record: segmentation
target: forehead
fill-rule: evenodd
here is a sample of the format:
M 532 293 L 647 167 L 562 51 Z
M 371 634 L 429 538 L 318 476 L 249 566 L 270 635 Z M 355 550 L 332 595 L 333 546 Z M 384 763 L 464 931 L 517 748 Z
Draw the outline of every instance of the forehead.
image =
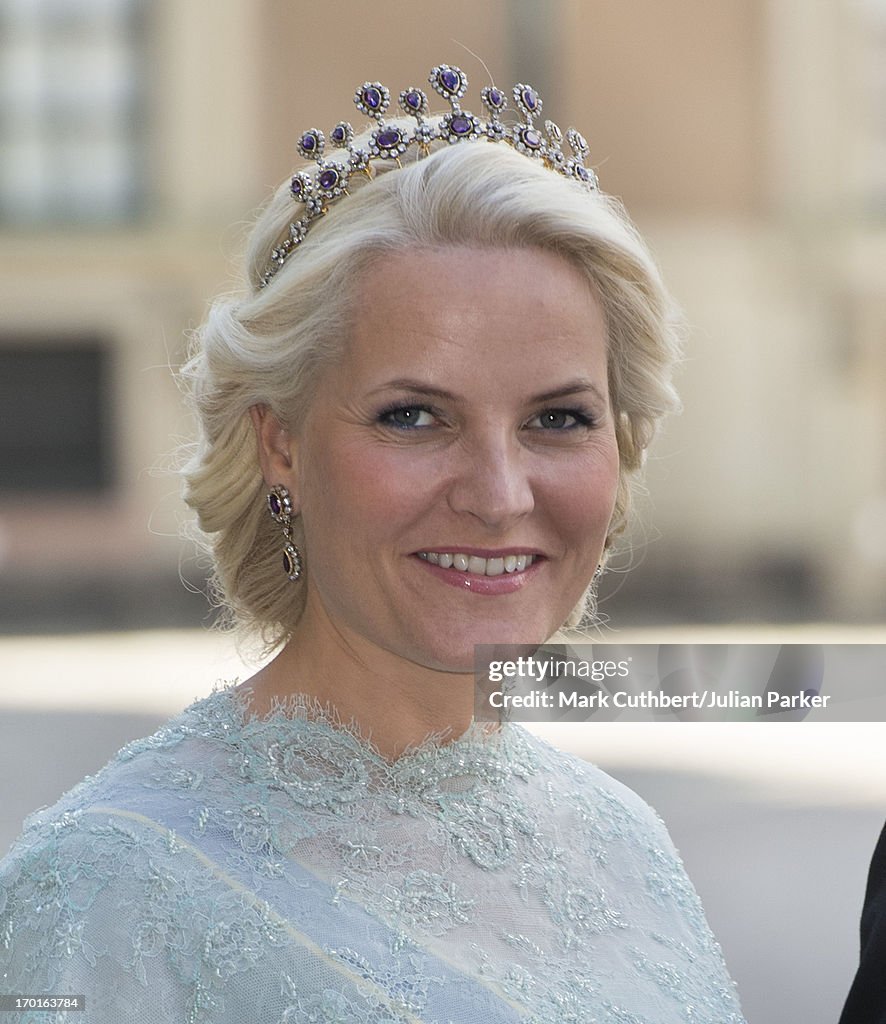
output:
M 400 251 L 382 256 L 365 269 L 358 281 L 350 341 L 345 359 L 354 371 L 368 372 L 404 363 L 461 374 L 471 370 L 502 375 L 509 370 L 533 372 L 550 363 L 564 370 L 605 372 L 606 334 L 603 313 L 589 281 L 565 258 L 540 249 L 488 249 L 449 247 Z

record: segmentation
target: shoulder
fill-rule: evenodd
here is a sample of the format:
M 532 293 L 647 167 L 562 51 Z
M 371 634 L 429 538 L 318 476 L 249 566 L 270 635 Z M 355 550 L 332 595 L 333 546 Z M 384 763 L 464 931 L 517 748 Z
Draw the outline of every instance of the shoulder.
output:
M 606 908 L 604 913 L 585 915 L 591 923 L 607 920 L 628 945 L 638 979 L 649 978 L 663 994 L 699 1008 L 699 1020 L 741 1021 L 737 1001 L 723 961 L 722 953 L 709 928 L 700 899 L 661 818 L 641 796 L 596 766 L 553 747 L 534 736 L 524 733 L 529 748 L 536 754 L 538 769 L 533 778 L 538 795 L 532 802 L 548 814 L 540 829 L 554 834 L 557 856 L 567 869 L 566 901 L 579 901 L 583 907 Z
M 539 778 L 548 789 L 557 794 L 559 801 L 576 810 L 589 821 L 607 821 L 625 834 L 637 839 L 641 837 L 671 846 L 666 827 L 657 813 L 639 794 L 592 763 L 555 747 L 533 734 L 521 729 L 522 742 L 534 755 L 539 768 Z
M 210 763 L 213 755 L 211 738 L 200 738 L 199 722 L 204 710 L 200 701 L 152 734 L 125 746 L 95 775 L 86 777 L 51 806 L 36 811 L 25 820 L 23 830 L 0 865 L 0 964 L 16 962 L 18 970 L 38 971 L 42 962 L 50 973 L 76 952 L 90 962 L 102 946 L 92 926 L 115 919 L 141 901 L 161 909 L 163 902 L 152 886 L 165 871 L 187 876 L 196 861 L 178 837 L 179 826 L 191 822 L 194 800 L 187 797 L 199 791 L 202 773 L 211 769 L 195 755 L 194 742 L 201 743 Z
M 184 1019 L 216 991 L 221 978 L 235 976 L 282 942 L 281 923 L 260 896 L 251 873 L 238 883 L 229 867 L 256 838 L 242 831 L 243 819 L 235 817 L 244 797 L 224 734 L 205 728 L 207 708 L 194 707 L 153 735 L 124 748 L 105 768 L 73 789 L 54 806 L 32 815 L 18 841 L 0 865 L 0 988 L 6 991 L 86 994 L 91 1020 Z M 243 843 L 228 841 L 236 833 Z
M 700 900 L 666 827 L 658 813 L 637 793 L 596 766 L 573 755 L 556 749 L 533 735 L 528 741 L 537 752 L 540 769 L 538 781 L 547 794 L 546 803 L 550 807 L 554 826 L 567 844 L 587 863 L 603 866 L 602 871 L 619 891 L 630 894 L 634 902 L 657 906 L 665 917 L 681 921 L 708 946 L 712 940 Z
M 29 844 L 22 844 L 0 866 L 0 986 L 6 991 L 85 995 L 91 1020 L 103 1024 L 129 1019 L 183 1020 L 219 998 L 223 985 L 284 945 L 286 937 L 282 922 L 254 892 L 235 884 L 212 858 L 151 820 L 94 807 L 64 815 Z
M 63 795 L 52 805 L 38 809 L 25 819 L 22 833 L 12 848 L 14 852 L 20 845 L 32 846 L 43 837 L 57 836 L 71 816 L 100 805 L 112 805 L 131 798 L 133 793 L 140 793 L 181 790 L 191 787 L 198 781 L 196 773 L 187 769 L 205 758 L 207 767 L 211 764 L 213 748 L 222 757 L 225 745 L 217 743 L 217 737 L 223 736 L 230 727 L 216 720 L 229 713 L 225 690 L 221 690 L 194 703 L 150 735 L 130 742 L 122 748 L 95 774 L 86 777 Z M 194 755 L 199 746 L 200 755 Z

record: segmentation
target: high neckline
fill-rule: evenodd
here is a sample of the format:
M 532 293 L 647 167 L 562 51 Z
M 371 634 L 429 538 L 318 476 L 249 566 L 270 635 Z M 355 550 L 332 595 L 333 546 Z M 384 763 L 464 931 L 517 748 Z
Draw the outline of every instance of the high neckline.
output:
M 525 778 L 537 772 L 537 758 L 523 730 L 507 722 L 493 729 L 475 720 L 462 735 L 450 738 L 445 732 L 432 734 L 394 759 L 385 758 L 355 722 L 345 722 L 331 709 L 308 695 L 299 694 L 276 700 L 268 713 L 252 714 L 246 693 L 232 684 L 222 686 L 187 710 L 194 726 L 186 731 L 216 738 L 232 746 L 241 773 L 253 779 L 311 787 L 332 794 L 342 782 L 347 789 L 377 788 L 432 794 L 466 792 L 479 784 L 498 786 L 515 776 Z

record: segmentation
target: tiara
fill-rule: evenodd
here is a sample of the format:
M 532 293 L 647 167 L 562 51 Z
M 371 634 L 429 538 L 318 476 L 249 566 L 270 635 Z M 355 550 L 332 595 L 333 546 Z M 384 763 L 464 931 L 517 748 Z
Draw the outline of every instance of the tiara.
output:
M 373 176 L 372 165 L 381 161 L 398 161 L 409 150 L 416 147 L 419 157 L 427 156 L 435 140 L 455 144 L 483 140 L 505 144 L 592 191 L 599 189 L 597 175 L 586 164 L 589 148 L 582 134 L 572 127 L 564 133 L 569 155 L 563 152 L 564 134 L 553 120 L 545 120 L 543 132 L 535 125 L 542 112 L 542 100 L 531 86 L 519 83 L 512 88 L 513 100 L 523 120 L 507 126 L 500 117 L 509 104 L 505 93 L 491 84 L 482 90 L 481 99 L 488 118 L 484 122 L 459 104 L 467 89 L 468 78 L 460 68 L 442 64 L 431 70 L 428 80 L 434 90 L 450 104 L 450 112 L 432 123 L 426 92 L 413 86 L 400 92 L 398 101 L 401 112 L 416 121 L 414 127 L 384 120 L 391 103 L 391 92 L 379 82 L 366 82 L 355 91 L 354 102 L 359 111 L 377 123 L 364 149 L 354 145 L 354 129 L 348 121 L 341 121 L 328 133 L 332 154 L 328 155 L 326 135 L 314 127 L 302 133 L 297 142 L 297 150 L 304 159 L 316 162 L 316 168 L 301 170 L 291 178 L 290 195 L 303 209 L 290 225 L 287 237 L 271 253 L 270 262 L 259 281 L 264 288 L 304 239 L 313 223 L 328 212 L 329 207 L 348 192 L 348 184 L 354 175 Z

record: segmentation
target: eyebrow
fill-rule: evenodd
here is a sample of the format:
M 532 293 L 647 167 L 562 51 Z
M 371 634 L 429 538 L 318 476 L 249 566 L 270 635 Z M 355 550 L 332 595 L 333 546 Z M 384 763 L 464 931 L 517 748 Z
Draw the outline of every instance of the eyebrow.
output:
M 530 404 L 543 403 L 576 395 L 590 394 L 603 403 L 607 402 L 605 395 L 593 381 L 583 378 L 577 378 L 549 391 L 530 396 L 527 400 Z M 446 390 L 410 378 L 402 378 L 389 381 L 373 390 L 372 394 L 388 390 L 406 390 L 447 401 L 458 401 L 458 396 Z

